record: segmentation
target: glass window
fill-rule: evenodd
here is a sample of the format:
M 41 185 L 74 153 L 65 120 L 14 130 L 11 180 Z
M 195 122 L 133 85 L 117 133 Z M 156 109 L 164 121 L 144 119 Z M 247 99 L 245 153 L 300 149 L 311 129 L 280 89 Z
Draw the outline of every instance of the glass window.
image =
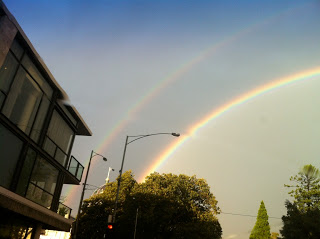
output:
M 17 41 L 18 40 L 14 40 L 11 46 L 11 48 L 10 48 L 17 58 L 18 59 L 20 60 L 24 51 L 22 47 Z
M 78 163 L 72 156 L 71 159 L 69 167 L 69 172 L 74 175 L 75 175 L 77 171 Z
M 47 134 L 48 137 L 59 147 L 68 155 L 69 151 L 72 141 L 74 134 L 73 130 L 72 130 L 59 114 L 57 111 L 54 111 L 51 119 Z
M 27 198 L 35 202 L 48 208 L 50 208 L 58 177 L 59 171 L 52 165 L 44 159 L 40 157 L 38 157 L 35 163 L 31 176 L 30 181 L 26 195 L 26 199 Z
M 9 188 L 11 183 L 12 178 L 14 174 L 19 157 L 23 144 L 21 140 L 19 139 L 7 129 L 2 125 L 0 123 L 0 154 L 1 158 L 0 163 L 0 185 L 6 188 Z
M 45 139 L 44 145 L 43 147 L 46 152 L 53 157 L 54 157 L 56 150 L 57 147 L 56 146 L 47 136 Z
M 50 209 L 53 197 L 52 195 L 46 192 L 39 187 L 35 186 L 37 185 L 29 184 L 28 190 L 26 195 L 26 199 L 27 198 L 49 209 Z
M 46 81 L 42 75 L 38 70 L 31 60 L 28 56 L 29 55 L 26 55 L 23 57 L 22 64 L 30 74 L 40 86 L 47 96 L 51 99 L 53 91 L 49 84 Z
M 28 152 L 23 165 L 22 171 L 21 171 L 17 187 L 16 192 L 22 196 L 25 196 L 26 191 L 31 173 L 36 157 L 36 152 L 33 150 L 29 148 Z
M 58 147 L 55 155 L 55 159 L 62 165 L 65 166 L 67 158 L 67 155 L 62 151 L 61 151 Z
M 76 177 L 80 182 L 82 177 L 83 171 L 84 169 L 82 165 L 79 165 Z
M 0 110 L 1 108 L 3 103 L 5 99 L 5 95 L 0 91 Z
M 44 159 L 40 157 L 39 156 L 34 167 L 30 181 L 34 184 L 52 194 L 53 194 L 55 189 L 56 183 L 58 176 L 58 170 L 52 165 Z
M 12 86 L 12 89 L 9 94 L 5 102 L 4 106 L 2 110 L 3 114 L 5 115 L 23 131 L 28 134 L 30 131 L 43 93 L 37 85 L 27 73 L 20 67 L 18 73 Z
M 40 107 L 35 121 L 30 135 L 32 139 L 36 142 L 37 142 L 40 136 L 43 124 L 46 117 L 50 102 L 46 96 L 45 95 L 42 99 Z
M 18 63 L 12 54 L 13 53 L 8 52 L 7 56 L 4 63 L 3 64 L 0 69 L 0 90 L 4 92 L 4 93 L 8 93 L 11 83 L 16 72 L 18 65 Z

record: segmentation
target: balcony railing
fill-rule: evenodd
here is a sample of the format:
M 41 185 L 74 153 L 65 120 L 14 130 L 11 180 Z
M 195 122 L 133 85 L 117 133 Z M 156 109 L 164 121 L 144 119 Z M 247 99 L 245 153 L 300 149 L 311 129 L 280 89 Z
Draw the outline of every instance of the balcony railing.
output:
M 80 181 L 81 181 L 82 176 L 84 169 L 83 165 L 79 163 L 79 161 L 73 156 L 72 155 L 68 166 L 68 171 L 73 175 Z
M 57 212 L 58 214 L 68 219 L 70 218 L 71 212 L 72 209 L 61 203 L 59 203 L 59 206 Z

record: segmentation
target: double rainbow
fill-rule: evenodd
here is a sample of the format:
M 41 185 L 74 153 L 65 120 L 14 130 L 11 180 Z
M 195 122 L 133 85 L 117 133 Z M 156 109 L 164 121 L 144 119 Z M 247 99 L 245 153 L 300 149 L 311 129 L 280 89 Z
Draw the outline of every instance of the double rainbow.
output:
M 139 181 L 143 181 L 146 176 L 155 171 L 180 147 L 189 139 L 194 135 L 202 128 L 204 127 L 213 120 L 237 106 L 264 94 L 278 88 L 284 87 L 290 84 L 315 78 L 320 76 L 320 67 L 319 67 L 297 73 L 296 74 L 277 79 L 267 84 L 263 85 L 235 98 L 229 102 L 225 104 L 214 110 L 202 119 L 196 123 L 189 129 L 188 134 L 181 136 L 178 141 L 176 141 L 169 146 L 161 155 L 157 157 L 153 164 L 143 173 L 139 179 Z
M 120 133 L 130 121 L 129 119 L 143 108 L 157 96 L 161 93 L 161 91 L 179 79 L 191 69 L 201 62 L 212 56 L 216 52 L 231 44 L 264 26 L 275 22 L 281 18 L 293 14 L 308 4 L 304 4 L 293 8 L 286 9 L 273 15 L 236 32 L 225 38 L 219 42 L 211 46 L 200 53 L 190 61 L 188 61 L 183 64 L 176 70 L 162 80 L 148 91 L 145 95 L 141 96 L 137 102 L 128 110 L 117 124 L 107 132 L 100 144 L 96 147 L 95 151 L 100 152 L 106 151 L 106 150 L 115 137 L 119 135 Z M 155 170 L 179 147 L 187 140 L 199 129 L 209 122 L 211 120 L 238 104 L 242 103 L 241 99 L 245 98 L 245 96 L 251 94 L 251 92 L 257 92 L 260 88 L 255 91 L 251 91 L 250 93 L 246 94 L 223 106 L 214 111 L 190 129 L 188 134 L 180 137 L 178 141 L 173 144 L 156 159 L 154 164 L 147 169 L 140 178 L 140 181 L 147 175 Z M 67 205 L 72 200 L 77 190 L 80 190 L 79 187 L 71 187 L 66 192 L 67 200 Z M 88 161 L 83 164 L 87 165 Z M 254 97 L 253 95 L 247 99 Z M 266 87 L 260 87 L 265 89 Z

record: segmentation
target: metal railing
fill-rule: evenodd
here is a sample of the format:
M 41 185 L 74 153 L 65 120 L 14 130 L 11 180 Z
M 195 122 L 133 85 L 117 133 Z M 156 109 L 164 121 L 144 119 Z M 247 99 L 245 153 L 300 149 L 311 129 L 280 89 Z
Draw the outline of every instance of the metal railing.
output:
M 68 165 L 68 166 L 67 170 L 73 175 L 80 181 L 81 181 L 82 176 L 84 169 L 83 165 L 79 163 L 79 161 L 73 156 L 71 156 L 70 161 Z
M 59 203 L 59 206 L 57 212 L 58 214 L 68 219 L 70 218 L 71 213 L 72 209 L 65 205 L 61 203 Z

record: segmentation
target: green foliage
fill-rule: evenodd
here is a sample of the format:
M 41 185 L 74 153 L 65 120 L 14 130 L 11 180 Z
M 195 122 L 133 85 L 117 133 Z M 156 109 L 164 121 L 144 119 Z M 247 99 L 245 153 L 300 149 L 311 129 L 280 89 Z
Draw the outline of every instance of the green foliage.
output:
M 320 184 L 319 186 L 320 178 L 320 174 L 319 170 L 310 164 L 311 165 L 305 165 L 296 176 L 290 178 L 290 182 L 291 181 L 295 182 L 295 185 L 285 185 L 285 187 L 293 187 L 296 188 L 288 193 L 294 198 L 294 202 L 297 206 L 300 211 L 305 212 L 308 210 L 320 207 Z
M 296 204 L 286 201 L 287 215 L 282 217 L 284 227 L 280 231 L 284 239 L 320 239 L 320 211 L 318 208 L 310 210 L 303 212 L 298 208 Z
M 271 234 L 270 233 L 270 228 L 268 220 L 267 210 L 266 209 L 263 201 L 261 201 L 260 207 L 258 212 L 257 219 L 256 223 L 250 235 L 250 239 L 270 239 Z
M 162 174 L 154 173 L 147 177 L 145 182 L 139 184 L 134 179 L 130 171 L 124 173 L 121 182 L 120 199 L 118 205 L 116 238 L 132 238 L 137 216 L 136 238 L 142 239 L 149 238 L 221 238 L 222 230 L 217 218 L 216 217 L 220 210 L 217 205 L 217 202 L 205 180 L 184 175 Z M 103 193 L 92 197 L 85 201 L 83 208 L 83 213 L 80 219 L 81 236 L 76 238 L 103 238 L 103 231 L 106 227 L 107 218 L 110 213 L 111 215 L 114 204 L 117 184 L 114 182 L 106 185 L 106 188 Z

